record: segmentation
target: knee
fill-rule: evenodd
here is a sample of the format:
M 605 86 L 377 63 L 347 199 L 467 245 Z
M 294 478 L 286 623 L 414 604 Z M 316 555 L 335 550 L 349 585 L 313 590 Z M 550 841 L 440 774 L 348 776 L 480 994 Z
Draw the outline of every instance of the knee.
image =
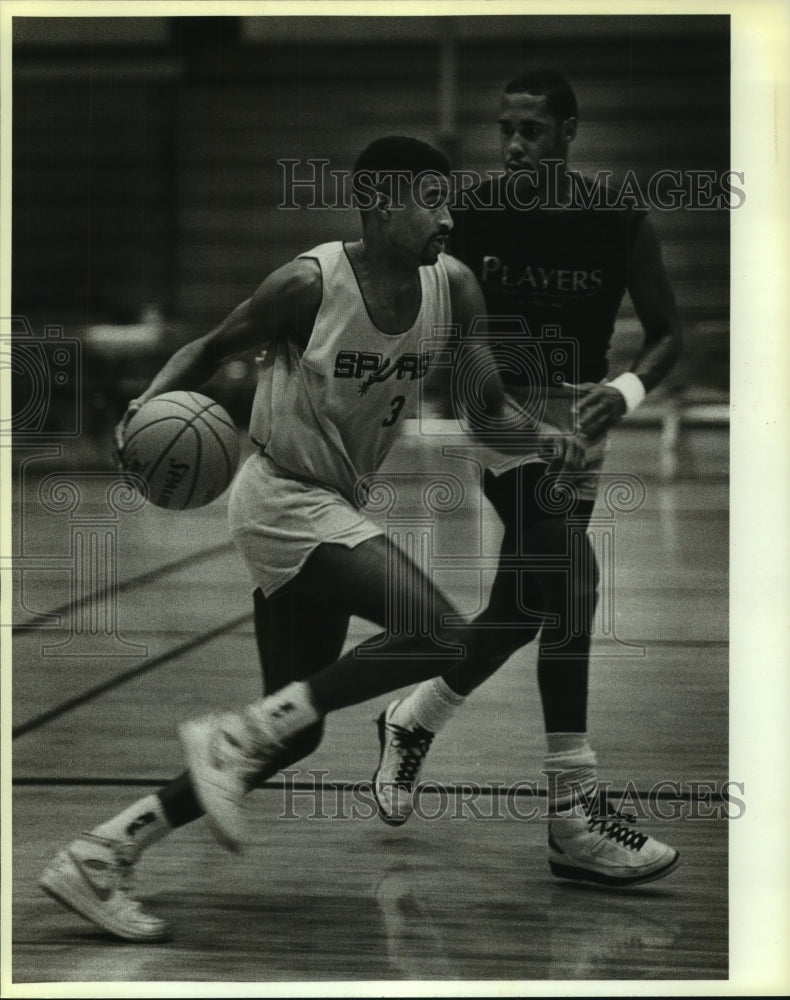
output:
M 551 589 L 547 588 L 547 620 L 544 629 L 543 642 L 547 641 L 548 636 L 591 635 L 598 601 L 599 574 L 593 562 L 581 572 L 578 566 L 562 582 L 556 581 Z
M 541 586 L 546 610 L 556 613 L 561 613 L 563 608 L 569 605 L 577 608 L 588 606 L 595 608 L 598 598 L 600 579 L 600 572 L 595 554 L 589 543 L 581 551 L 577 552 L 568 564 L 559 572 L 541 574 Z
M 572 572 L 571 583 L 575 597 L 574 602 L 577 607 L 587 607 L 594 611 L 598 601 L 600 584 L 600 572 L 594 552 L 588 547 L 585 557 L 575 564 Z

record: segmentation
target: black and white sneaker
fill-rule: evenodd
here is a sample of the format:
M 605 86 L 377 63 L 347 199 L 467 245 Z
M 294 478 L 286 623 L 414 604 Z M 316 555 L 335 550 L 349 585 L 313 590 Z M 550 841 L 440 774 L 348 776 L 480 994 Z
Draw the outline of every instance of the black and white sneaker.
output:
M 395 826 L 404 824 L 414 810 L 414 789 L 416 780 L 434 736 L 432 732 L 421 727 L 409 728 L 398 725 L 391 720 L 399 701 L 390 704 L 377 720 L 379 738 L 381 750 L 379 765 L 373 779 L 374 791 L 380 816 L 385 823 Z
M 679 863 L 679 851 L 634 828 L 635 817 L 619 812 L 603 799 L 585 816 L 571 819 L 559 818 L 550 821 L 548 841 L 550 870 L 558 878 L 583 881 L 613 887 L 622 887 L 649 882 L 669 875 Z

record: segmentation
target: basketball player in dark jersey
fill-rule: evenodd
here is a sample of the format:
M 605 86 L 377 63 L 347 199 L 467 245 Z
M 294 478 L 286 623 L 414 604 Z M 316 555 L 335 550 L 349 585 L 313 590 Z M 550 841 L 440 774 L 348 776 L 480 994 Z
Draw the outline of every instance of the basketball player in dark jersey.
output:
M 466 195 L 455 217 L 452 249 L 470 267 L 482 284 L 491 329 L 518 330 L 521 358 L 511 343 L 501 370 L 507 390 L 521 400 L 534 391 L 534 371 L 542 372 L 547 389 L 537 402 L 546 429 L 578 430 L 590 441 L 585 471 L 572 479 L 573 492 L 558 503 L 547 494 L 546 463 L 537 455 L 496 458 L 485 471 L 485 492 L 504 524 L 501 567 L 493 583 L 489 606 L 476 621 L 480 657 L 471 656 L 457 669 L 422 684 L 403 701 L 391 704 L 378 722 L 382 754 L 375 781 L 380 814 L 389 824 L 403 823 L 412 810 L 414 783 L 432 738 L 468 694 L 519 649 L 539 636 L 538 676 L 546 733 L 545 771 L 557 776 L 548 782 L 550 866 L 555 875 L 610 885 L 628 885 L 661 877 L 674 868 L 678 852 L 628 828 L 596 798 L 596 758 L 586 733 L 590 638 L 597 598 L 598 569 L 585 529 L 593 509 L 607 432 L 669 372 L 680 351 L 680 329 L 656 234 L 644 211 L 612 206 L 612 194 L 567 170 L 568 149 L 577 131 L 577 100 L 565 78 L 540 69 L 509 82 L 501 96 L 498 119 L 504 172 Z M 607 352 L 624 292 L 628 291 L 644 331 L 644 341 L 628 372 L 607 383 Z M 521 571 L 513 572 L 513 556 L 523 558 Z
M 452 606 L 418 567 L 363 511 L 359 483 L 380 465 L 399 430 L 398 423 L 417 402 L 420 383 L 433 359 L 421 346 L 455 324 L 465 331 L 486 312 L 479 286 L 466 266 L 443 252 L 452 223 L 447 204 L 449 166 L 444 156 L 418 140 L 391 136 L 372 144 L 359 158 L 355 174 L 379 178 L 362 215 L 362 239 L 320 245 L 277 270 L 215 329 L 176 352 L 130 411 L 157 394 L 179 388 L 199 388 L 227 358 L 259 345 L 265 349 L 249 429 L 259 450 L 246 461 L 232 488 L 229 506 L 231 532 L 256 584 L 257 617 L 266 691 L 275 692 L 238 714 L 212 715 L 181 727 L 190 771 L 74 840 L 45 870 L 40 884 L 54 897 L 121 939 L 157 941 L 170 933 L 165 921 L 145 911 L 130 891 L 133 868 L 142 851 L 205 812 L 217 837 L 231 849 L 245 838 L 243 798 L 260 780 L 312 750 L 320 741 L 325 714 L 437 674 L 463 647 L 456 632 L 443 624 Z M 473 426 L 534 429 L 528 414 L 508 400 L 486 345 L 477 342 L 459 347 L 464 362 L 483 374 L 464 410 Z M 358 648 L 340 657 L 350 616 L 361 616 L 386 629 L 372 659 Z M 584 458 L 585 444 L 551 435 L 543 439 L 559 471 L 577 469 Z M 392 602 L 432 626 L 427 637 L 400 630 L 391 614 Z

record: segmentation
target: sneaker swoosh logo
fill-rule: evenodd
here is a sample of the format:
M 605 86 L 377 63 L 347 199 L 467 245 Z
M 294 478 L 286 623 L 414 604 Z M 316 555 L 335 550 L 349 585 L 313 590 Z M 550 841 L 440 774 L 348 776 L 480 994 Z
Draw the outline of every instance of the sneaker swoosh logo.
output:
M 94 883 L 80 858 L 71 851 L 68 851 L 69 856 L 84 881 L 99 901 L 107 902 L 113 893 L 111 888 L 98 886 Z

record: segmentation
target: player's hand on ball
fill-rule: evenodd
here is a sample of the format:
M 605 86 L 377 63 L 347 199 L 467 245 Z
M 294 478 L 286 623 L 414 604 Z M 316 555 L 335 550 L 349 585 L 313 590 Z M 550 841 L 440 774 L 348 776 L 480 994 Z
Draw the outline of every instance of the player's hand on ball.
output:
M 581 383 L 571 387 L 576 392 L 577 402 L 574 408 L 578 422 L 578 432 L 592 441 L 601 436 L 619 421 L 626 412 L 626 401 L 624 395 L 618 389 L 603 383 Z
M 125 434 L 127 426 L 131 418 L 140 408 L 142 404 L 142 400 L 138 399 L 133 399 L 128 403 L 127 408 L 121 420 L 116 426 L 114 430 L 114 452 L 116 463 L 119 469 L 123 470 L 123 454 Z
M 146 499 L 155 506 L 176 511 L 204 506 L 219 497 L 230 485 L 238 465 L 239 455 L 239 436 L 233 420 L 220 404 L 209 397 L 193 391 L 176 390 L 133 401 L 117 429 L 122 471 L 133 476 L 135 487 L 145 492 Z

